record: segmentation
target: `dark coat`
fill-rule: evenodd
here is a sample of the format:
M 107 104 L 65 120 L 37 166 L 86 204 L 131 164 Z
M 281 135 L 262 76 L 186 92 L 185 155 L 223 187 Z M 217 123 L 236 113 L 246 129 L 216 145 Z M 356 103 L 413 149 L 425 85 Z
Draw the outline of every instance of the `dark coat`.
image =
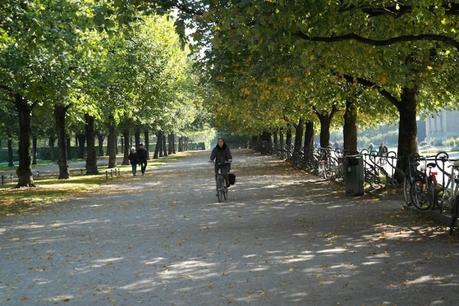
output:
M 225 143 L 224 146 L 221 148 L 217 145 L 212 151 L 210 158 L 212 161 L 215 160 L 217 166 L 219 164 L 224 164 L 226 161 L 231 160 L 232 160 L 232 157 L 231 152 L 229 148 Z
M 136 152 L 133 152 L 131 151 L 128 156 L 128 158 L 131 164 L 137 164 L 138 162 L 138 157 Z
M 139 148 L 137 151 L 137 157 L 139 162 L 146 162 L 147 160 L 148 155 L 148 151 L 144 148 Z

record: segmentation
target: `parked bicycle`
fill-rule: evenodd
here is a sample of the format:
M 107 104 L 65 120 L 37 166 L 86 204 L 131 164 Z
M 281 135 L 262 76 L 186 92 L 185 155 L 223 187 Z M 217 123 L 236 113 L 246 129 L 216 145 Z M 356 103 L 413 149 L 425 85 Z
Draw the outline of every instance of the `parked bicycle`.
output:
M 446 215 L 451 218 L 450 227 L 450 235 L 454 231 L 459 215 L 459 160 L 449 160 L 448 153 L 442 152 L 436 155 L 436 164 L 442 173 L 443 178 L 441 187 L 439 191 L 437 196 L 438 202 L 437 206 L 441 213 Z M 451 168 L 450 172 L 447 171 Z

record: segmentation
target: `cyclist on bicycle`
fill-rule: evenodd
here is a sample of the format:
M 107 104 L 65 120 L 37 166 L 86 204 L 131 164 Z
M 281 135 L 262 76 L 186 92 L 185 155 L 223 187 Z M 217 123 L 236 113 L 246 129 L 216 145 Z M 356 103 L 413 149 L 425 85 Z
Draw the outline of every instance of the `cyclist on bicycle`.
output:
M 227 187 L 229 187 L 229 181 L 228 174 L 230 170 L 231 166 L 232 158 L 231 152 L 229 148 L 226 144 L 223 138 L 219 138 L 218 143 L 212 151 L 210 158 L 210 161 L 215 161 L 215 175 L 217 179 L 218 169 L 221 169 L 224 178 L 226 182 Z

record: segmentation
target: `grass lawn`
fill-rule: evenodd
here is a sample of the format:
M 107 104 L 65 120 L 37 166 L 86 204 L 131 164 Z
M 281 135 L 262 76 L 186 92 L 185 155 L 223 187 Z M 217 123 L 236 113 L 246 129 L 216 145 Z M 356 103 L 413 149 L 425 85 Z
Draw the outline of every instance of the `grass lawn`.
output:
M 99 167 L 100 175 L 85 175 L 73 176 L 66 180 L 60 180 L 56 178 L 42 178 L 35 181 L 36 187 L 26 188 L 14 188 L 14 184 L 7 184 L 4 188 L 0 188 L 0 215 L 4 215 L 15 214 L 29 210 L 45 207 L 51 204 L 63 201 L 69 199 L 98 192 L 102 189 L 104 184 L 111 184 L 128 180 L 133 178 L 130 173 L 131 167 L 128 165 L 119 165 L 122 176 L 106 179 L 105 173 L 106 167 Z M 148 169 L 157 168 L 168 162 L 182 158 L 190 154 L 186 152 L 182 152 L 177 154 L 162 158 L 158 160 L 150 160 Z

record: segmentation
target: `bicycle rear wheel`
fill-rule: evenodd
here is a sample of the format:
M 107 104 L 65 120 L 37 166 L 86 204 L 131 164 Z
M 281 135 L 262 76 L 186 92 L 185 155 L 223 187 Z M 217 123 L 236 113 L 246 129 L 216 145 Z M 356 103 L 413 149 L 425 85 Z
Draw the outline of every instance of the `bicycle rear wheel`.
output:
M 411 186 L 412 190 L 412 203 L 417 209 L 422 210 L 426 210 L 430 208 L 431 206 L 431 199 L 427 182 L 425 181 L 423 177 L 418 177 L 420 178 L 416 178 Z
M 459 217 L 459 196 L 456 196 L 454 200 L 453 201 L 451 213 L 451 222 L 449 232 L 450 235 L 452 235 L 456 225 L 458 217 Z

